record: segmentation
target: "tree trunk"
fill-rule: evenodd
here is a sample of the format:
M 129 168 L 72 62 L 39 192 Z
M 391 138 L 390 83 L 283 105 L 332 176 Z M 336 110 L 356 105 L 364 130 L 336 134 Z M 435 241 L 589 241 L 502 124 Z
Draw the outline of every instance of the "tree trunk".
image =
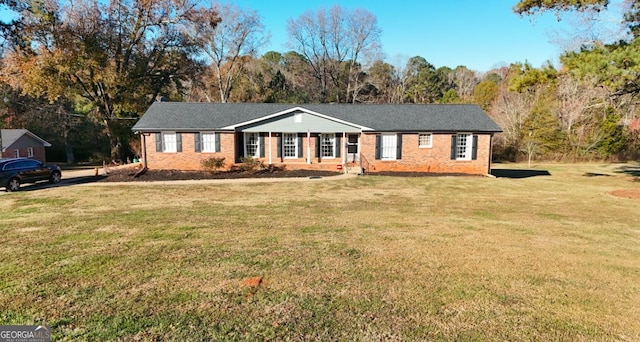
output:
M 67 142 L 65 147 L 66 155 L 66 159 L 68 164 L 75 164 L 75 156 L 74 154 L 72 145 L 68 142 Z

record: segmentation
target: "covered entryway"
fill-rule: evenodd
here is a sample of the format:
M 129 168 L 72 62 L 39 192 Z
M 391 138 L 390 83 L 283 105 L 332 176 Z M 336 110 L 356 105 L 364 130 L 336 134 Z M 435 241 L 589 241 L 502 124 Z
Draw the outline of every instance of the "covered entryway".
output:
M 347 134 L 347 142 L 346 146 L 347 152 L 347 158 L 346 163 L 357 163 L 360 159 L 360 154 L 359 134 Z

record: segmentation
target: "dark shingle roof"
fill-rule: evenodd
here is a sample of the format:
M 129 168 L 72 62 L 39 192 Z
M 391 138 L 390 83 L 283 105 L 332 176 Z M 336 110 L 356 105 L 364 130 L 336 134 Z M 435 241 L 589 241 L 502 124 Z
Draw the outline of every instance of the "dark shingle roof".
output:
M 50 147 L 51 144 L 32 133 L 26 129 L 2 129 L 0 132 L 1 139 L 2 151 L 4 151 L 24 135 L 26 134 L 39 142 L 46 147 Z
M 361 126 L 369 127 L 375 131 L 438 131 L 501 132 L 500 128 L 478 105 L 456 104 L 451 105 L 431 104 L 427 105 L 415 104 L 285 104 L 259 103 L 198 103 L 154 102 L 132 129 L 141 132 L 150 132 L 166 130 L 187 131 L 192 130 L 214 130 L 235 125 L 298 107 L 339 119 Z

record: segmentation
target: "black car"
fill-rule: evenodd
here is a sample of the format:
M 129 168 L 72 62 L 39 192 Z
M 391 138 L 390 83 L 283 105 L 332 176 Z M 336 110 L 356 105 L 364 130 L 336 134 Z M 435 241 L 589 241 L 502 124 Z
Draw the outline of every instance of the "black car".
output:
M 51 183 L 56 184 L 61 181 L 61 170 L 59 166 L 55 165 L 48 165 L 36 160 L 24 158 L 10 158 L 8 159 L 0 159 L 0 187 L 4 186 L 7 191 L 18 191 L 21 183 L 34 183 L 38 181 L 47 180 Z

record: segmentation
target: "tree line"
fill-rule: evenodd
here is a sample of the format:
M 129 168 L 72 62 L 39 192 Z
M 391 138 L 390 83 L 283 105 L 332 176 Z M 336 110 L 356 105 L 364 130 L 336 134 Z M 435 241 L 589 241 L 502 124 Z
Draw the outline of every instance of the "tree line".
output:
M 140 153 L 139 140 L 132 135 L 130 128 L 151 103 L 161 97 L 173 101 L 207 102 L 350 103 L 474 103 L 479 105 L 505 130 L 495 138 L 495 156 L 501 160 L 544 159 L 580 160 L 636 158 L 639 145 L 637 127 L 640 62 L 640 0 L 628 1 L 624 21 L 630 36 L 613 44 L 594 43 L 562 54 L 559 69 L 550 64 L 537 68 L 525 63 L 516 63 L 481 74 L 466 67 L 436 67 L 419 55 L 394 65 L 384 60 L 380 41 L 381 31 L 375 15 L 364 9 L 351 10 L 338 6 L 308 11 L 287 22 L 289 51 L 259 53 L 268 42 L 268 35 L 258 13 L 229 3 L 203 6 L 196 0 L 113 0 L 102 2 L 87 0 L 34 0 L 22 1 L 0 0 L 0 5 L 15 14 L 12 19 L 0 25 L 3 47 L 0 63 L 0 89 L 4 100 L 0 104 L 1 125 L 5 128 L 28 128 L 56 145 L 51 159 L 71 162 L 88 160 L 121 159 Z M 609 6 L 607 0 L 559 0 L 553 1 L 521 0 L 513 8 L 517 15 L 533 15 L 545 11 L 599 11 Z

